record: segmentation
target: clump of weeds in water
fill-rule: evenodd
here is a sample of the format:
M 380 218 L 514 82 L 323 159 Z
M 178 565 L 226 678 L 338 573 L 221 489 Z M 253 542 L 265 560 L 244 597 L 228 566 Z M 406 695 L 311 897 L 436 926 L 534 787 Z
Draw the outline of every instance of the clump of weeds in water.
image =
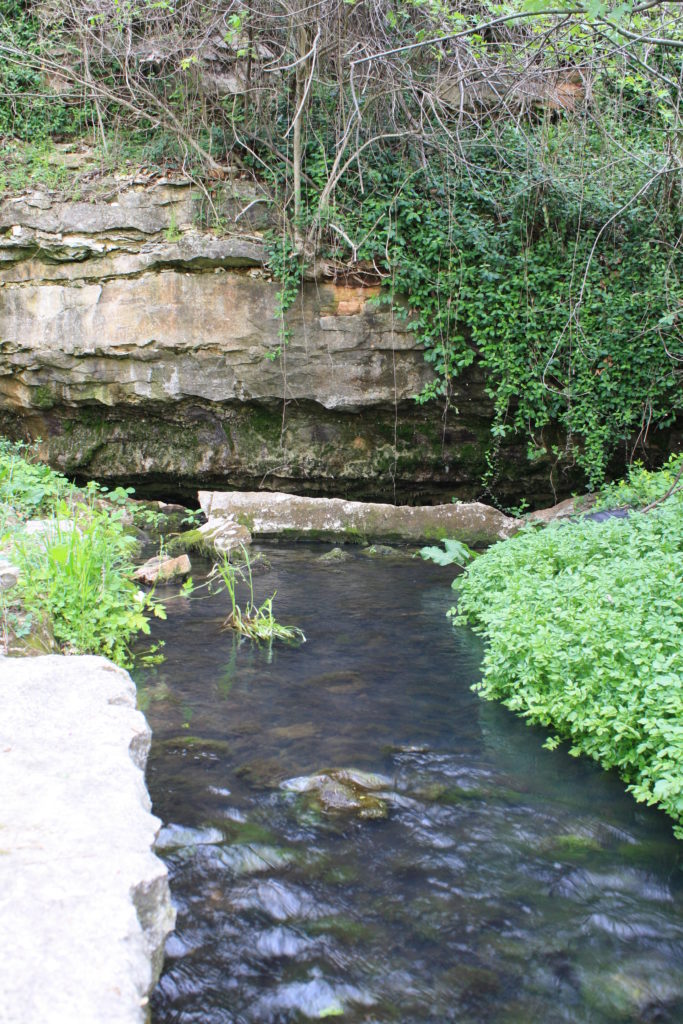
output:
M 254 597 L 253 578 L 250 557 L 245 547 L 241 546 L 242 560 L 240 564 L 233 563 L 227 555 L 223 555 L 222 560 L 214 565 L 212 572 L 212 579 L 221 581 L 230 600 L 230 611 L 223 626 L 247 637 L 252 640 L 270 643 L 274 640 L 280 640 L 291 643 L 305 642 L 305 636 L 302 630 L 297 627 L 283 625 L 276 620 L 273 611 L 273 603 L 276 592 L 265 599 L 261 604 L 257 604 Z M 237 588 L 240 583 L 246 584 L 248 591 L 248 598 L 243 610 L 237 599 Z

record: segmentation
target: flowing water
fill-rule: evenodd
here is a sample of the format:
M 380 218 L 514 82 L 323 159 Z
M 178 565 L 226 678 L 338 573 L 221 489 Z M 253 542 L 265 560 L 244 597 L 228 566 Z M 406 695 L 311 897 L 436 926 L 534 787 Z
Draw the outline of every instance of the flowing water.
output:
M 470 632 L 454 630 L 444 615 L 452 599 L 451 572 L 405 557 L 376 561 L 358 554 L 340 565 L 320 562 L 321 547 L 268 548 L 272 570 L 255 578 L 257 595 L 276 591 L 278 619 L 303 627 L 309 641 L 300 647 L 259 648 L 220 629 L 226 610 L 225 597 L 170 601 L 168 621 L 154 628 L 166 643 L 164 664 L 137 673 L 154 736 L 147 778 L 156 811 L 164 823 L 158 846 L 168 865 L 179 920 L 152 1003 L 154 1024 L 286 1024 L 331 1018 L 370 1024 L 531 1024 L 683 1021 L 683 845 L 674 841 L 667 818 L 632 801 L 617 778 L 582 759 L 541 749 L 545 734 L 471 692 L 481 660 L 481 644 Z M 387 818 L 378 821 L 322 811 L 304 795 L 282 788 L 282 781 L 332 767 L 351 767 L 386 774 Z

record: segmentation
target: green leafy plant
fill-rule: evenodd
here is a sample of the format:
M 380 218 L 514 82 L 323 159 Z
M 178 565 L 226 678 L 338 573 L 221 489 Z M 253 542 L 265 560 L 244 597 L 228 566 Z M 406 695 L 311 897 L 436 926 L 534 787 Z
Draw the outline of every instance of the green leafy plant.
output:
M 81 490 L 35 459 L 34 448 L 4 440 L 0 440 L 0 527 L 4 546 L 8 548 L 12 563 L 21 570 L 18 584 L 12 591 L 12 615 L 19 615 L 14 603 L 17 598 L 22 611 L 39 622 L 47 616 L 57 642 L 64 651 L 103 654 L 122 666 L 131 664 L 131 641 L 138 632 L 149 633 L 149 615 L 165 617 L 164 607 L 150 594 L 142 593 L 132 578 L 137 543 L 129 532 L 128 493 L 122 489 L 108 493 L 94 483 Z
M 582 520 L 523 530 L 511 539 L 493 546 L 453 583 L 458 592 L 457 606 L 450 611 L 456 624 L 470 624 L 488 640 L 482 681 L 475 687 L 484 698 L 499 700 L 531 722 L 551 728 L 548 747 L 568 739 L 572 755 L 588 754 L 606 768 L 616 768 L 637 800 L 662 807 L 674 820 L 676 834 L 683 838 L 683 521 L 683 492 L 675 491 L 651 510 L 600 522 Z M 670 467 L 661 474 L 649 474 L 646 495 L 666 493 L 671 477 Z M 643 495 L 644 470 L 637 470 L 638 492 Z
M 595 504 L 595 509 L 618 508 L 624 507 L 639 508 L 661 501 L 671 491 L 683 486 L 681 478 L 683 470 L 683 454 L 672 454 L 663 468 L 655 473 L 647 470 L 639 463 L 631 467 L 626 478 L 602 488 Z
M 445 566 L 454 564 L 463 567 L 474 558 L 477 557 L 477 553 L 463 543 L 454 539 L 444 539 L 442 548 L 435 546 L 427 546 L 420 549 L 419 554 L 423 559 L 432 561 L 440 565 Z
M 77 504 L 74 519 L 51 518 L 43 520 L 43 531 L 35 536 L 25 537 L 20 534 L 14 537 L 13 559 L 22 571 L 19 585 L 23 606 L 30 611 L 49 613 L 57 643 L 67 650 L 103 654 L 119 664 L 131 664 L 130 639 L 139 632 L 149 634 L 148 613 L 165 618 L 163 607 L 141 592 L 131 578 L 134 566 L 132 556 L 137 543 L 126 534 L 120 511 L 104 512 L 88 504 Z
M 165 239 L 170 243 L 178 242 L 182 237 L 182 232 L 179 227 L 177 221 L 174 207 L 171 207 L 169 223 L 165 231 Z
M 276 306 L 275 311 L 279 324 L 278 331 L 279 345 L 267 354 L 268 359 L 274 360 L 281 355 L 284 347 L 289 343 L 291 336 L 286 314 L 294 304 L 299 293 L 302 281 L 303 265 L 299 254 L 296 250 L 293 242 L 286 233 L 280 237 L 271 234 L 267 241 L 266 249 L 268 265 L 280 287 L 276 295 Z
M 64 476 L 53 471 L 35 458 L 36 447 L 19 442 L 12 442 L 0 436 L 0 516 L 8 517 L 11 512 L 12 518 L 25 519 L 30 518 L 48 509 L 64 498 L 73 488 Z

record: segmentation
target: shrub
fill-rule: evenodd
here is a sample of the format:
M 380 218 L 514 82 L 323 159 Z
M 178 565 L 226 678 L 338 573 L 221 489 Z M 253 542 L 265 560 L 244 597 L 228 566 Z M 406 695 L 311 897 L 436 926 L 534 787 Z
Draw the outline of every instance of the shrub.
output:
M 598 523 L 587 520 L 527 529 L 509 541 L 497 544 L 474 562 L 454 584 L 459 592 L 457 607 L 450 610 L 456 624 L 469 623 L 488 640 L 482 681 L 475 687 L 486 699 L 497 699 L 532 722 L 552 728 L 555 734 L 546 743 L 551 748 L 568 738 L 572 755 L 588 754 L 606 768 L 616 768 L 637 800 L 658 805 L 676 820 L 675 833 L 683 838 L 683 527 L 683 491 L 678 490 L 650 511 Z M 637 471 L 634 482 L 623 489 L 655 497 L 668 491 L 672 465 L 663 474 L 649 474 L 645 488 L 642 469 Z
M 32 461 L 32 451 L 29 447 L 0 440 L 0 547 L 9 548 L 11 559 L 21 570 L 18 593 L 23 609 L 39 621 L 47 614 L 57 641 L 66 652 L 103 654 L 122 666 L 131 663 L 130 641 L 137 632 L 149 633 L 148 613 L 164 617 L 163 607 L 141 592 L 132 578 L 133 556 L 137 544 L 126 526 L 131 520 L 123 504 L 124 492 L 108 494 L 92 483 L 82 492 L 48 467 Z M 39 532 L 27 533 L 24 522 L 40 514 L 42 522 Z

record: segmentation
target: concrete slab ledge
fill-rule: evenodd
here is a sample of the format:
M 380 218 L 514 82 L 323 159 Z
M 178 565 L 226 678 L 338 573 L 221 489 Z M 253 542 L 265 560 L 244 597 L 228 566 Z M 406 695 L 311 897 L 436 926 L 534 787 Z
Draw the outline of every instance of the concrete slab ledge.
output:
M 302 497 L 280 492 L 217 492 L 199 491 L 199 503 L 209 522 L 228 519 L 247 528 L 254 537 L 329 541 L 350 543 L 382 541 L 406 544 L 422 544 L 450 537 L 475 547 L 483 547 L 508 537 L 519 529 L 519 522 L 480 502 L 446 504 L 430 506 L 407 506 L 349 501 L 343 499 Z
M 127 673 L 100 657 L 64 657 L 58 655 L 27 659 L 0 658 L 0 962 L 0 1024 L 142 1024 L 148 1017 L 148 998 L 162 967 L 164 940 L 174 925 L 166 868 L 151 850 L 161 822 L 153 816 L 143 774 L 151 739 L 148 723 L 136 707 L 135 686 Z

